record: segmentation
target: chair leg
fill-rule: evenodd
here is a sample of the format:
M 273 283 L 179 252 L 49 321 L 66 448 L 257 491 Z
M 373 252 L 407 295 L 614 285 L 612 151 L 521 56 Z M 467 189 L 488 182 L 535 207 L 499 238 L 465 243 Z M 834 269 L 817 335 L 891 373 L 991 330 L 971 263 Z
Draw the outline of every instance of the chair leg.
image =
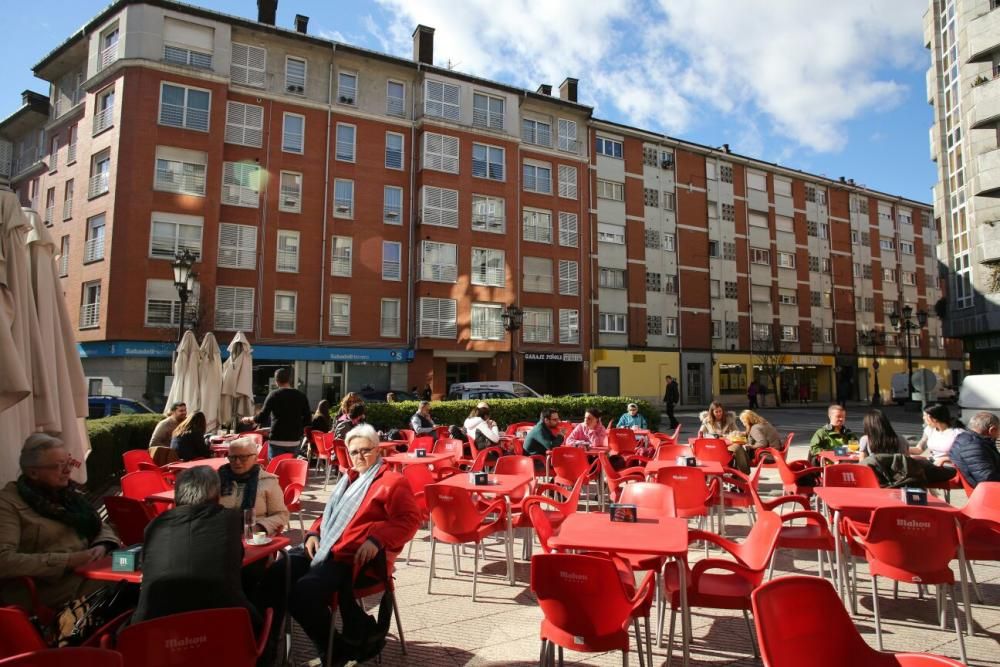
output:
M 476 603 L 476 597 L 478 574 L 479 552 L 478 543 L 474 551 L 474 559 L 473 580 L 473 584 L 472 601 Z
M 407 553 L 405 561 L 405 563 L 407 566 L 409 565 L 412 552 L 413 543 L 414 539 L 411 539 L 408 546 Z
M 972 585 L 977 601 L 981 604 L 984 602 L 982 594 L 975 577 L 971 561 L 966 559 L 966 563 L 968 578 Z
M 898 601 L 899 582 L 894 580 L 893 583 L 893 599 Z
M 557 650 L 558 654 L 558 667 L 564 667 L 564 654 L 563 647 L 559 646 Z
M 300 523 L 300 529 L 302 537 L 301 542 L 304 543 L 305 537 L 306 532 L 304 528 L 304 523 L 303 516 L 301 508 L 298 512 L 298 516 Z
M 872 591 L 873 609 L 875 620 L 877 646 L 880 651 L 883 650 L 883 645 L 880 614 L 878 600 L 878 591 L 877 576 L 872 574 Z
M 431 550 L 429 562 L 429 568 L 428 587 L 427 592 L 429 596 L 431 593 L 431 589 L 432 581 L 435 575 L 434 559 L 436 547 L 436 541 L 431 534 L 430 538 L 431 544 Z
M 954 585 L 949 585 L 950 598 L 955 628 L 959 643 L 961 662 L 964 664 L 968 664 L 964 639 L 958 614 L 958 606 L 956 598 L 956 593 Z
M 769 565 L 768 566 L 767 576 L 767 580 L 771 580 L 773 577 L 777 552 L 775 548 L 772 552 Z
M 749 611 L 744 608 L 743 614 L 747 628 L 754 658 L 758 660 L 759 656 L 753 625 L 750 619 Z
M 647 656 L 647 665 L 650 667 L 653 665 L 652 656 L 651 627 L 651 616 L 645 616 L 645 636 Z
M 323 487 L 324 492 L 329 484 L 331 467 L 329 460 L 324 462 L 325 473 L 325 477 Z
M 672 654 L 674 639 L 674 635 L 677 611 L 676 611 L 671 604 L 670 611 L 669 636 L 666 665 L 670 665 L 671 663 Z
M 539 667 L 546 667 L 546 663 L 545 661 L 547 650 L 547 639 L 542 639 L 540 643 Z
M 633 628 L 635 636 L 640 667 L 645 667 L 645 663 L 643 647 L 641 638 L 638 618 L 633 617 Z
M 393 613 L 394 615 L 402 653 L 404 655 L 406 655 L 406 646 L 404 634 L 399 613 L 398 601 L 395 595 L 393 595 Z

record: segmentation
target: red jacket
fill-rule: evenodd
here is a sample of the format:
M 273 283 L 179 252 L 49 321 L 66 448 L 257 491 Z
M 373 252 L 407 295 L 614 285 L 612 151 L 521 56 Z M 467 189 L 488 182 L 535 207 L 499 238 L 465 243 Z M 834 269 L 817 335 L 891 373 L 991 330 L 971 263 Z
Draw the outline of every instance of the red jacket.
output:
M 421 514 L 408 481 L 398 473 L 390 472 L 384 464 L 373 480 L 359 509 L 332 549 L 334 559 L 345 561 L 351 561 L 359 547 L 370 538 L 386 551 L 387 556 L 391 561 L 414 536 L 421 522 Z M 321 516 L 312 525 L 309 533 L 319 535 Z M 353 482 L 359 475 L 352 469 L 349 473 Z

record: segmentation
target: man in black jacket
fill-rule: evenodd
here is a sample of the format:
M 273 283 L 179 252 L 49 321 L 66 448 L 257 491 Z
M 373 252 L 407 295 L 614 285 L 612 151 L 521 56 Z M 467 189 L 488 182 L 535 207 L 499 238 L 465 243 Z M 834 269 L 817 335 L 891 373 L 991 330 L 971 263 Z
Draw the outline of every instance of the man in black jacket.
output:
M 677 382 L 669 374 L 666 378 L 666 386 L 663 399 L 665 404 L 667 417 L 669 418 L 669 429 L 676 429 L 678 423 L 674 415 L 674 407 L 679 401 L 679 390 Z
M 301 445 L 305 426 L 311 424 L 312 412 L 307 397 L 300 391 L 290 386 L 291 374 L 289 369 L 282 367 L 275 371 L 274 377 L 277 388 L 267 396 L 260 412 L 252 419 L 259 426 L 270 418 L 271 428 L 268 440 L 270 459 L 284 453 L 296 453 Z
M 970 486 L 974 487 L 982 481 L 1000 481 L 1000 453 L 995 442 L 1000 432 L 1000 418 L 990 412 L 978 412 L 969 421 L 968 430 L 957 434 L 949 454 L 952 463 L 961 473 Z

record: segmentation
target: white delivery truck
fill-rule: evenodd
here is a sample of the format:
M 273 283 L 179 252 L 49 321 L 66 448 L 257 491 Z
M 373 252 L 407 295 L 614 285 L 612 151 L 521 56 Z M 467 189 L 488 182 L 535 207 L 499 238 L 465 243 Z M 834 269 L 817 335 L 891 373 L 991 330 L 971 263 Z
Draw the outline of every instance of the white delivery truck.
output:
M 982 411 L 988 411 L 1000 416 L 1000 374 L 984 374 L 982 375 L 969 375 L 964 378 L 961 385 L 958 402 L 961 412 L 961 419 L 966 425 L 975 413 Z

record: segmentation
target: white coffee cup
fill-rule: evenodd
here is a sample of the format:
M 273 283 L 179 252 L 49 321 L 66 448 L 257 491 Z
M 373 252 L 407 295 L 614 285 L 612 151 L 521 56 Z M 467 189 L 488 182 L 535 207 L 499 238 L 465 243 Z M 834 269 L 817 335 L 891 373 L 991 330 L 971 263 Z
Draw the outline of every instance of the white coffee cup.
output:
M 253 543 L 258 545 L 263 544 L 267 542 L 267 533 L 262 531 L 253 533 L 253 540 L 252 538 Z

